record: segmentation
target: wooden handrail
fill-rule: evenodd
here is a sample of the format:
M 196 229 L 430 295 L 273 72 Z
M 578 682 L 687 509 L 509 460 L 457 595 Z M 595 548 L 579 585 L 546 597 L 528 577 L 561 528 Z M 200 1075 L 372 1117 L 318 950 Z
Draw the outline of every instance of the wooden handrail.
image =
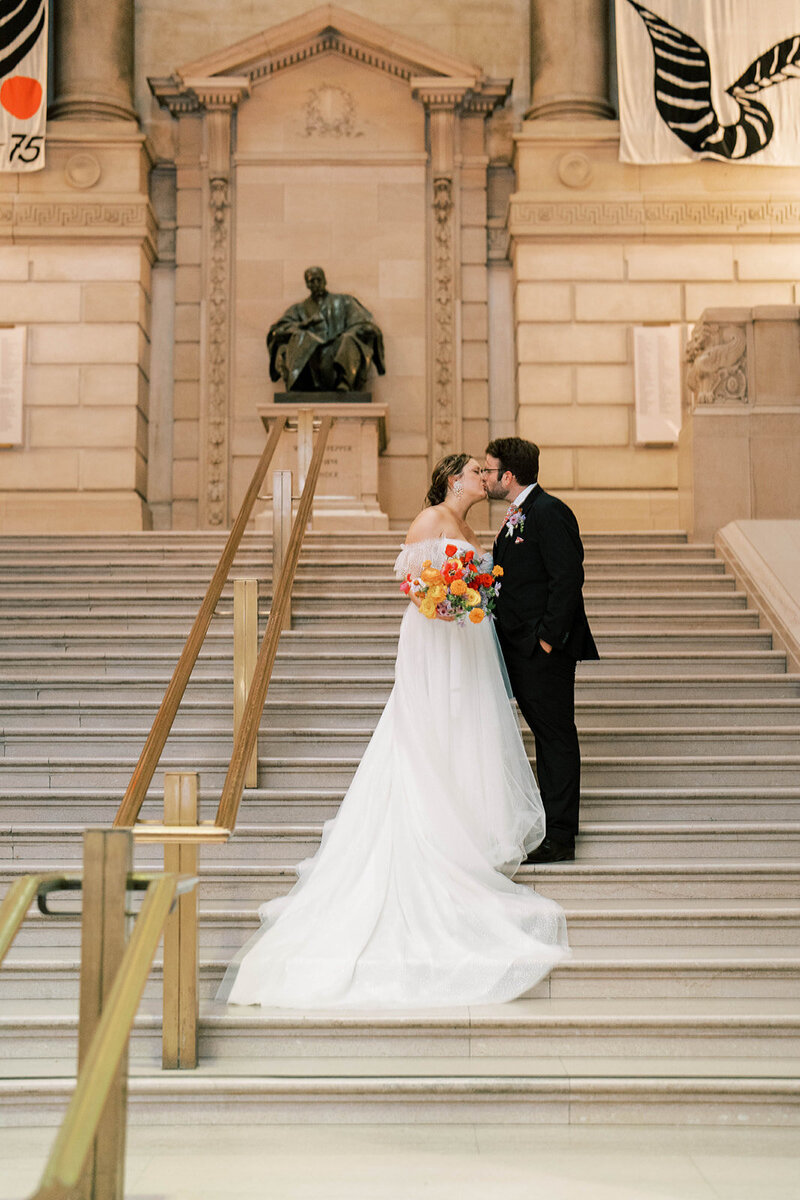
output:
M 113 827 L 132 827 L 137 818 L 164 748 L 188 682 L 231 568 L 254 504 L 286 422 L 286 417 L 277 417 L 272 426 L 264 449 L 194 623 L 187 639 L 113 823 Z
M 332 418 L 326 415 L 322 420 L 286 552 L 283 570 L 279 581 L 273 581 L 273 596 L 265 635 L 259 652 L 251 685 L 226 777 L 215 822 L 216 826 L 234 831 L 249 760 L 255 746 L 283 623 L 285 613 L 289 600 L 307 523 L 310 517 L 314 494 L 321 468 L 328 435 L 332 425 Z

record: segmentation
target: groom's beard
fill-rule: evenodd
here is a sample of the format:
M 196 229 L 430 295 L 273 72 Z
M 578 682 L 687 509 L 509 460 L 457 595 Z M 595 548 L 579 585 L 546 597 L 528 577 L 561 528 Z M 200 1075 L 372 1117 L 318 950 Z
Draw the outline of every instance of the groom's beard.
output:
M 496 487 L 493 488 L 489 487 L 486 493 L 486 498 L 490 500 L 506 500 L 508 495 L 508 491 L 499 489 Z

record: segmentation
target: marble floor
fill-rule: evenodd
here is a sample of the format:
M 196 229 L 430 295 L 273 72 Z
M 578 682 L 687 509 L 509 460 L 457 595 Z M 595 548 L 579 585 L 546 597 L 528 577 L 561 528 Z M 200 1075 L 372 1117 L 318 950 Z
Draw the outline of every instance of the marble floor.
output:
M 615 1126 L 570 1127 L 558 1126 L 274 1126 L 240 1127 L 222 1124 L 198 1129 L 137 1127 L 129 1131 L 125 1200 L 346 1200 L 585 1200 L 800 1200 L 800 1131 L 796 1128 L 696 1128 Z M 55 1130 L 0 1129 L 0 1200 L 22 1200 L 34 1191 Z

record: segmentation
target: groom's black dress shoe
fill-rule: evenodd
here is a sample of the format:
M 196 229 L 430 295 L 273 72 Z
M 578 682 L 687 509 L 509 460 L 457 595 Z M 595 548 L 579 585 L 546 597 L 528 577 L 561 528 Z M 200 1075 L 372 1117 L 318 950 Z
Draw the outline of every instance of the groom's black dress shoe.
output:
M 574 861 L 575 857 L 574 843 L 563 843 L 546 837 L 542 843 L 522 861 L 527 865 L 560 862 L 565 861 Z

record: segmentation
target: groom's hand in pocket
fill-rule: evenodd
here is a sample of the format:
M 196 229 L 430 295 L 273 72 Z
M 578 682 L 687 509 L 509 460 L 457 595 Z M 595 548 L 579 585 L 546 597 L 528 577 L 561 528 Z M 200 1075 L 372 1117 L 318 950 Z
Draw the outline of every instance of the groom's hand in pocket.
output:
M 552 645 L 540 638 L 539 640 L 539 644 L 546 654 L 550 654 L 552 650 Z

